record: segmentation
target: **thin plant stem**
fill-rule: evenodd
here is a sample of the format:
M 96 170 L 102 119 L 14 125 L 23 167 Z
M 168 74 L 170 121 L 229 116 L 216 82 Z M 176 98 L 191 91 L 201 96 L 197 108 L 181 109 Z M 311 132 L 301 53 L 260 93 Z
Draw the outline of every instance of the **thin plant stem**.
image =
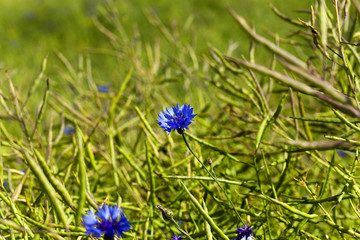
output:
M 171 220 L 174 224 L 177 229 L 183 234 L 187 236 L 189 239 L 194 240 L 186 231 L 182 229 L 178 223 L 177 223 L 175 219 L 171 218 Z
M 226 197 L 231 206 L 235 212 L 237 216 L 244 225 L 245 223 L 242 219 L 240 215 L 236 209 L 232 201 L 220 183 L 217 179 L 217 177 L 207 169 L 203 162 L 202 162 L 192 150 L 189 145 L 184 134 L 184 133 L 181 134 L 187 147 L 192 154 L 198 161 L 207 172 L 217 184 Z

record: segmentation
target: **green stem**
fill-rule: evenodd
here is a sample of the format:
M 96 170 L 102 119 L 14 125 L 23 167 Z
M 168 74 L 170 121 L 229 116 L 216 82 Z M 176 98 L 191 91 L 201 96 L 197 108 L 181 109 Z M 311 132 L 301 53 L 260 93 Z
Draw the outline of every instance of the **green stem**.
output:
M 187 236 L 189 239 L 194 240 L 187 232 L 182 229 L 176 221 L 175 219 L 171 218 L 171 220 L 174 224 L 177 229 L 183 234 Z
M 198 161 L 207 172 L 217 184 L 226 197 L 232 208 L 235 212 L 237 216 L 244 225 L 245 223 L 242 219 L 235 207 L 232 201 L 220 183 L 217 179 L 216 176 L 209 171 L 204 164 L 196 155 L 192 150 L 189 145 L 185 137 L 184 133 L 181 134 L 187 147 L 192 154 Z

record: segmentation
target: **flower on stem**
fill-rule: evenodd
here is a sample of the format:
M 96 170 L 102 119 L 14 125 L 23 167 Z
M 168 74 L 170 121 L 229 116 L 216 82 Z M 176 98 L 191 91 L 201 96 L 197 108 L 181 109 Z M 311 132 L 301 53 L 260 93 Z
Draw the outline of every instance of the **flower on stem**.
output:
M 178 103 L 177 106 L 172 106 L 172 108 L 166 108 L 166 111 L 164 110 L 158 114 L 159 118 L 160 119 L 157 119 L 159 126 L 168 132 L 168 136 L 172 131 L 178 131 L 179 135 L 183 133 L 184 129 L 188 129 L 188 125 L 189 125 L 194 121 L 193 118 L 198 114 L 193 114 L 193 108 L 191 108 L 190 104 L 188 105 L 185 104 L 181 106 L 180 107 Z
M 256 233 L 251 230 L 256 229 L 254 228 L 248 227 L 246 222 L 244 228 L 238 227 L 236 231 L 237 231 L 238 235 L 234 240 L 253 240 Z
M 111 206 L 104 204 L 102 208 L 98 206 L 98 210 L 95 214 L 89 209 L 88 214 L 83 216 L 83 225 L 85 226 L 87 235 L 91 235 L 98 238 L 104 233 L 104 239 L 114 239 L 115 236 L 123 236 L 123 232 L 128 231 L 131 227 L 130 223 L 125 216 L 122 208 L 118 208 L 117 205 Z
M 178 238 L 175 233 L 174 236 L 169 240 L 182 240 L 183 238 L 181 234 Z

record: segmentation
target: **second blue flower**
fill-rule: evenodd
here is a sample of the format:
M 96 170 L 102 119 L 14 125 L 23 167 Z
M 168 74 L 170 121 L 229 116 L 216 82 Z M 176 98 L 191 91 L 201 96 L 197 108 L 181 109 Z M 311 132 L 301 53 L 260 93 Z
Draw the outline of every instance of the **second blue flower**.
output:
M 111 206 L 104 204 L 103 207 L 99 207 L 97 212 L 94 214 L 90 209 L 87 215 L 83 216 L 83 224 L 86 229 L 86 234 L 98 238 L 103 234 L 105 239 L 114 239 L 115 236 L 123 236 L 124 232 L 129 230 L 131 227 L 130 223 L 125 216 L 122 208 L 118 208 L 117 205 Z

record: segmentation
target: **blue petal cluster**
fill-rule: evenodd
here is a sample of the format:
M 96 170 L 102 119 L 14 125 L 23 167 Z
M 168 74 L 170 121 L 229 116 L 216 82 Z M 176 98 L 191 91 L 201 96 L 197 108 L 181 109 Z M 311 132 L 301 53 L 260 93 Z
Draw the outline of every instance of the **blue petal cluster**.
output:
M 237 231 L 238 235 L 234 240 L 253 240 L 256 233 L 252 231 L 252 230 L 256 229 L 247 226 L 247 224 L 246 222 L 244 228 L 242 228 L 238 227 L 236 231 Z
M 182 240 L 183 238 L 181 234 L 178 238 L 175 233 L 174 236 L 169 240 Z
M 103 85 L 99 85 L 98 87 L 97 85 L 97 90 L 100 92 L 105 93 L 109 93 L 110 92 L 110 88 L 107 86 Z
M 198 114 L 193 114 L 193 108 L 191 108 L 190 104 L 188 105 L 185 104 L 180 107 L 178 103 L 176 108 L 174 105 L 172 108 L 165 108 L 167 109 L 162 112 L 158 113 L 159 119 L 157 119 L 159 126 L 168 132 L 168 136 L 172 131 L 178 131 L 178 133 L 182 134 L 184 130 L 184 129 L 188 129 L 188 125 L 189 125 L 194 121 L 193 118 Z
M 118 236 L 123 236 L 123 232 L 128 231 L 131 227 L 130 223 L 125 216 L 122 208 L 118 208 L 117 205 L 111 206 L 104 204 L 102 208 L 100 206 L 95 214 L 89 210 L 87 215 L 83 216 L 83 225 L 85 226 L 87 235 L 91 235 L 98 238 L 104 233 L 104 239 L 114 239 L 115 235 Z
M 76 132 L 75 128 L 67 126 L 65 126 L 63 132 L 65 135 L 72 135 Z

